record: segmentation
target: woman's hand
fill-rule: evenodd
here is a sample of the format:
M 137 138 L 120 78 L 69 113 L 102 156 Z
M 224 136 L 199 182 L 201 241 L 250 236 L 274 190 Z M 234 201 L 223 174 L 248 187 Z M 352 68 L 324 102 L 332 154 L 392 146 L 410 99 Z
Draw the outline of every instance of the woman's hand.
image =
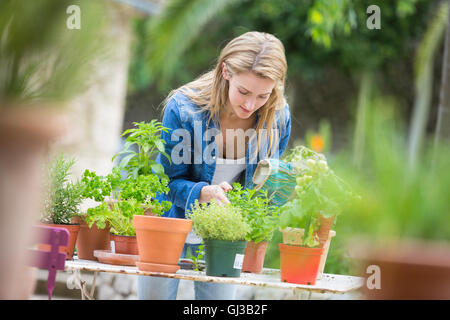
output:
M 201 191 L 199 199 L 199 203 L 207 203 L 211 201 L 213 199 L 215 199 L 218 204 L 220 205 L 224 203 L 230 203 L 225 193 L 226 192 L 232 189 L 232 187 L 227 182 L 223 182 L 218 185 L 211 185 L 203 187 Z

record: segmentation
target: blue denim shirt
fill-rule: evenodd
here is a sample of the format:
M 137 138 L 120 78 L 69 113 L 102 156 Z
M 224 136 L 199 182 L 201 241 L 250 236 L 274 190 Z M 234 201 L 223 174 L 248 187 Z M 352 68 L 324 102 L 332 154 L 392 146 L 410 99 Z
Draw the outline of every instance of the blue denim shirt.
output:
M 171 157 L 171 164 L 165 156 L 158 154 L 156 161 L 162 164 L 166 173 L 170 179 L 169 184 L 170 191 L 167 195 L 161 194 L 156 198 L 161 201 L 166 200 L 172 202 L 172 208 L 163 215 L 167 217 L 185 218 L 185 214 L 200 196 L 201 189 L 211 183 L 215 172 L 216 163 L 217 145 L 214 140 L 214 136 L 220 132 L 218 123 L 213 121 L 208 123 L 209 111 L 203 111 L 183 93 L 177 91 L 167 103 L 162 122 L 163 126 L 169 129 L 167 133 L 162 131 L 161 138 L 166 141 L 165 148 L 166 153 Z M 246 169 L 238 181 L 245 187 L 250 189 L 253 185 L 252 178 L 259 160 L 264 159 L 268 151 L 268 143 L 260 143 L 260 153 L 256 153 L 256 139 L 249 142 L 246 157 Z M 291 121 L 288 103 L 283 110 L 276 112 L 276 120 L 278 131 L 278 141 L 275 145 L 273 158 L 280 157 L 287 145 L 291 130 Z

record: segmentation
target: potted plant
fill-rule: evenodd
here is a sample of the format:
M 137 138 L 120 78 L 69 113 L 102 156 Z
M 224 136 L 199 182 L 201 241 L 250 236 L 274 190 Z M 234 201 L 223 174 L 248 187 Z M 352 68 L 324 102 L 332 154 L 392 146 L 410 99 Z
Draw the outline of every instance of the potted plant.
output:
M 131 177 L 122 179 L 119 167 L 114 167 L 111 173 L 105 176 L 99 176 L 94 172 L 85 169 L 82 180 L 84 187 L 83 197 L 92 199 L 102 203 L 96 207 L 88 209 L 86 214 L 83 218 L 90 227 L 95 223 L 99 229 L 103 229 L 109 226 L 111 233 L 111 243 L 114 244 L 113 251 L 119 254 L 127 254 L 138 255 L 136 235 L 136 231 L 133 225 L 133 215 L 143 215 L 149 209 L 156 213 L 162 212 L 168 204 L 150 200 L 162 186 L 158 178 L 152 175 L 143 175 L 139 176 L 135 179 Z
M 348 185 L 329 168 L 324 156 L 305 147 L 301 146 L 294 149 L 287 159 L 296 167 L 297 174 L 295 190 L 297 196 L 280 208 L 280 229 L 283 234 L 283 244 L 280 244 L 282 270 L 287 257 L 291 256 L 295 250 L 310 254 L 311 261 L 309 278 L 302 278 L 300 273 L 292 277 L 282 275 L 287 281 L 295 281 L 295 283 L 305 283 L 314 284 L 317 277 L 321 278 L 331 238 L 336 234 L 331 229 L 336 216 L 343 210 L 345 205 L 353 195 Z M 304 247 L 305 249 L 294 248 L 291 246 Z M 316 255 L 321 252 L 318 261 Z M 315 264 L 317 261 L 317 270 Z
M 291 241 L 286 241 L 286 236 L 283 236 L 283 243 L 279 243 L 280 255 L 280 264 L 281 280 L 285 282 L 303 284 L 314 285 L 318 274 L 320 262 L 324 249 L 319 247 L 319 243 L 317 233 L 317 215 L 312 211 L 301 210 L 303 209 L 300 199 L 295 199 L 288 202 L 280 208 L 280 225 L 283 231 L 288 227 L 294 229 L 289 231 L 296 231 L 294 236 L 289 232 L 287 238 L 295 238 Z
M 123 150 L 114 156 L 113 160 L 118 156 L 122 156 L 118 166 L 121 170 L 125 171 L 128 179 L 134 179 L 139 185 L 143 184 L 141 200 L 151 211 L 146 211 L 146 215 L 134 215 L 133 220 L 133 225 L 136 231 L 136 235 L 139 251 L 139 262 L 135 264 L 143 271 L 166 272 L 175 272 L 179 269 L 178 262 L 188 233 L 192 227 L 192 222 L 185 219 L 167 218 L 161 217 L 164 212 L 170 209 L 171 203 L 167 201 L 159 202 L 156 198 L 158 194 L 167 193 L 169 180 L 162 165 L 156 162 L 153 158 L 158 152 L 170 159 L 165 152 L 165 141 L 160 137 L 162 132 L 169 131 L 159 121 L 153 120 L 148 123 L 144 122 L 134 123 L 135 127 L 126 131 L 121 135 L 126 137 Z M 132 197 L 139 200 L 136 194 L 137 189 L 128 185 L 122 189 L 121 194 L 123 198 Z
M 239 183 L 233 183 L 233 189 L 227 192 L 227 197 L 234 206 L 239 207 L 250 229 L 245 238 L 248 241 L 245 250 L 245 255 L 242 268 L 243 272 L 261 273 L 264 263 L 264 259 L 268 243 L 272 238 L 274 232 L 279 223 L 278 218 L 278 207 L 269 204 L 269 199 L 267 195 L 267 191 L 252 189 L 243 189 Z
M 80 225 L 80 229 L 77 240 L 77 254 L 78 258 L 88 260 L 98 260 L 94 255 L 94 250 L 110 250 L 110 226 L 106 216 L 101 214 L 102 211 L 100 207 L 96 209 L 88 209 L 86 213 L 80 213 L 76 218 Z M 97 176 L 95 172 L 91 172 L 86 169 L 81 179 L 81 183 L 83 188 L 83 199 L 91 199 L 102 203 L 107 195 L 108 196 L 111 192 L 111 187 L 107 183 L 106 178 Z
M 193 221 L 193 229 L 197 235 L 203 239 L 205 250 L 206 274 L 210 276 L 233 277 L 239 277 L 241 272 L 244 257 L 244 253 L 247 241 L 245 239 L 247 235 L 250 231 L 250 227 L 243 216 L 240 208 L 231 204 L 219 205 L 214 200 L 207 204 L 199 204 L 197 200 L 190 214 L 187 214 L 187 218 Z
M 48 171 L 48 192 L 43 213 L 41 217 L 41 222 L 50 227 L 58 227 L 66 229 L 69 233 L 69 242 L 67 247 L 61 247 L 59 252 L 66 252 L 68 259 L 72 259 L 80 225 L 73 222 L 73 217 L 78 214 L 78 208 L 82 200 L 82 187 L 80 183 L 73 183 L 67 180 L 70 174 L 70 170 L 76 160 L 68 160 L 61 154 L 51 162 Z M 41 250 L 49 250 L 49 245 L 40 245 Z
M 88 224 L 92 224 L 95 222 L 99 228 L 109 226 L 110 230 L 111 248 L 112 253 L 134 255 L 139 255 L 137 244 L 136 235 L 136 231 L 132 223 L 133 215 L 143 215 L 144 211 L 142 204 L 133 199 L 115 201 L 112 205 L 110 203 L 104 202 L 97 207 L 88 209 L 86 216 L 86 220 Z
M 159 202 L 156 198 L 157 194 L 168 192 L 168 179 L 164 172 L 163 167 L 150 158 L 158 151 L 164 153 L 164 143 L 159 137 L 161 131 L 166 129 L 157 120 L 153 120 L 149 123 L 143 122 L 133 124 L 137 127 L 125 131 L 121 136 L 127 136 L 123 150 L 116 154 L 112 160 L 119 156 L 122 157 L 118 165 L 114 166 L 112 172 L 105 176 L 97 176 L 95 172 L 85 171 L 82 180 L 85 185 L 85 196 L 101 203 L 98 207 L 89 209 L 85 219 L 91 224 L 96 223 L 105 226 L 107 222 L 111 229 L 111 239 L 116 253 L 137 255 L 139 251 L 136 230 L 133 224 L 133 216 L 151 215 L 159 216 L 169 209 L 171 204 L 167 201 Z M 144 256 L 147 249 L 147 244 L 142 248 Z M 126 178 L 122 178 L 122 170 L 126 172 Z

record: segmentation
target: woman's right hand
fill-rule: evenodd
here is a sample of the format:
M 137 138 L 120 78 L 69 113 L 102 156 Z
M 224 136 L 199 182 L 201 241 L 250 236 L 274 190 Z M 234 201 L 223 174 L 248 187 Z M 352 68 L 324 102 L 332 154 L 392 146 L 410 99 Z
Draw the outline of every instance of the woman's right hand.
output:
M 227 191 L 231 190 L 232 188 L 227 182 L 223 182 L 218 185 L 212 185 L 206 186 L 201 189 L 201 191 L 199 199 L 199 203 L 208 203 L 213 199 L 215 199 L 218 204 L 220 205 L 224 203 L 230 203 L 225 193 Z

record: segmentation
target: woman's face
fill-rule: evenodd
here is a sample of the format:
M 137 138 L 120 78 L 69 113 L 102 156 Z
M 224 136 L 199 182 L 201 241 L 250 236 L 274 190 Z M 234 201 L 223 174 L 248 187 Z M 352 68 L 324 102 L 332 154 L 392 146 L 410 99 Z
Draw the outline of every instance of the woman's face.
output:
M 224 78 L 229 81 L 229 106 L 231 107 L 231 111 L 240 119 L 248 119 L 260 108 L 266 103 L 270 96 L 275 85 L 275 80 L 260 77 L 249 71 L 231 75 L 226 72 L 226 66 L 225 68 Z

